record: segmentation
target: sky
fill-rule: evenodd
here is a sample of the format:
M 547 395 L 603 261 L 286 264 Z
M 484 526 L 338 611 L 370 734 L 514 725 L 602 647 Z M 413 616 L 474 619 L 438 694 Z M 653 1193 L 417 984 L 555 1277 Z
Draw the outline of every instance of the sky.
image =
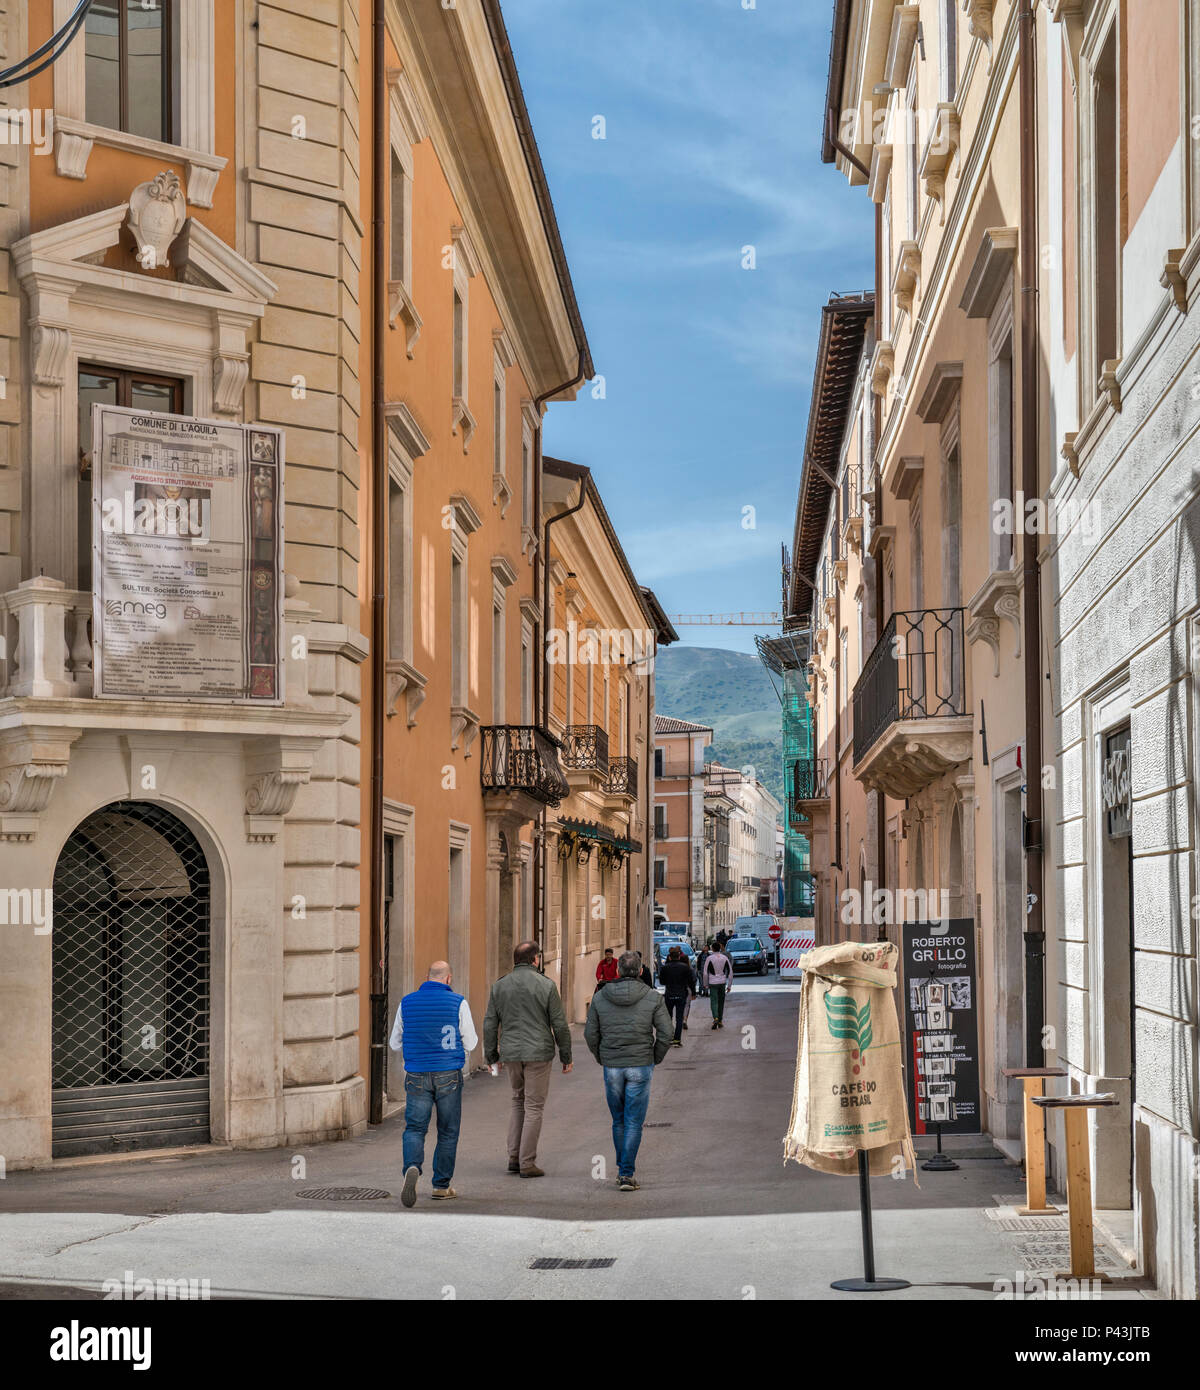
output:
M 821 307 L 832 293 L 870 289 L 873 224 L 869 199 L 819 158 L 834 0 L 507 0 L 504 14 L 546 171 L 597 373 L 603 377 L 547 411 L 543 452 L 590 466 L 638 580 L 654 589 L 669 614 L 779 610 L 781 543 L 790 545 Z M 753 651 L 753 628 L 684 626 L 678 629 L 685 644 Z

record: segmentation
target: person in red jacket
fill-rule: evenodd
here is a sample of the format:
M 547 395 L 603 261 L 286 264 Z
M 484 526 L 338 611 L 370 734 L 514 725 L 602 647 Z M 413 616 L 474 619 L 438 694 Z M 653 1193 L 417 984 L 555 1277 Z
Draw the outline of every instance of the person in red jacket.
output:
M 601 989 L 606 983 L 614 981 L 618 978 L 618 966 L 612 948 L 606 948 L 603 957 L 597 966 L 596 971 L 597 989 Z

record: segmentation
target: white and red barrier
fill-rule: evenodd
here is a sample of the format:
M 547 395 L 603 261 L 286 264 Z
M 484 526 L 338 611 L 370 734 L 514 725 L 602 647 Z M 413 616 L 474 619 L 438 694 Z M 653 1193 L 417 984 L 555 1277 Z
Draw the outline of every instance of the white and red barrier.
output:
M 780 918 L 781 936 L 778 948 L 778 977 L 798 979 L 803 973 L 799 963 L 802 956 L 815 948 L 815 924 L 811 918 Z

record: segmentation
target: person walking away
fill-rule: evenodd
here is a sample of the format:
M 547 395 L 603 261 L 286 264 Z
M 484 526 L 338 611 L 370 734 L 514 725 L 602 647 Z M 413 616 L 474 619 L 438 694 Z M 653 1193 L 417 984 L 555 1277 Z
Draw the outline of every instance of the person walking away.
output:
M 523 941 L 514 948 L 514 969 L 493 984 L 484 1021 L 484 1060 L 491 1066 L 503 1062 L 512 1088 L 512 1106 L 507 1140 L 508 1172 L 527 1178 L 545 1176 L 536 1159 L 556 1045 L 564 1074 L 572 1070 L 572 1047 L 569 1027 L 557 986 L 539 971 L 540 955 L 536 941 Z
M 723 1028 L 723 1016 L 726 997 L 732 986 L 733 970 L 731 962 L 718 938 L 716 947 L 705 963 L 704 976 L 709 991 L 710 1007 L 713 1019 L 712 1029 Z
M 463 1076 L 467 1056 L 478 1043 L 468 1001 L 453 990 L 452 968 L 443 960 L 430 965 L 427 980 L 416 990 L 401 998 L 389 1042 L 392 1052 L 402 1053 L 405 1072 L 405 1127 L 402 1139 L 404 1174 L 400 1200 L 407 1209 L 415 1205 L 418 1181 L 422 1171 L 426 1136 L 432 1115 L 437 1115 L 437 1140 L 433 1157 L 433 1200 L 455 1199 L 458 1195 L 451 1185 L 460 1130 Z
M 713 943 L 710 938 L 698 958 L 696 967 L 699 986 L 699 995 L 708 997 L 708 989 L 704 975 L 704 967 L 712 950 Z
M 603 988 L 605 984 L 615 981 L 617 977 L 617 962 L 614 955 L 613 948 L 605 948 L 604 954 L 596 969 L 597 989 Z
M 618 980 L 593 996 L 585 1027 L 585 1040 L 596 1061 L 602 1065 L 618 1172 L 618 1190 L 625 1192 L 639 1189 L 634 1170 L 647 1112 L 654 1065 L 661 1063 L 671 1046 L 671 1019 L 661 995 L 639 978 L 642 967 L 639 954 L 631 951 L 623 953 L 618 962 Z
M 681 1033 L 684 1026 L 686 1006 L 694 994 L 695 981 L 691 966 L 683 957 L 681 947 L 671 946 L 667 960 L 660 966 L 659 977 L 665 991 L 665 1003 L 669 1014 L 674 1021 L 673 1046 L 682 1047 Z

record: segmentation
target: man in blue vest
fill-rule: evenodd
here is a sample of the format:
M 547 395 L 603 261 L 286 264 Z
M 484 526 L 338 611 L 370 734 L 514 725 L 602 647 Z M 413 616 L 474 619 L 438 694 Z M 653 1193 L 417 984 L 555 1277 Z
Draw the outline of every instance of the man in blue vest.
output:
M 389 1042 L 393 1052 L 403 1052 L 405 1072 L 405 1128 L 403 1136 L 404 1179 L 401 1194 L 402 1204 L 409 1209 L 415 1204 L 417 1184 L 423 1165 L 426 1134 L 435 1108 L 437 1116 L 437 1141 L 433 1158 L 433 1199 L 454 1199 L 458 1195 L 451 1186 L 460 1127 L 463 1077 L 467 1056 L 479 1043 L 467 1000 L 452 990 L 453 978 L 449 964 L 440 960 L 430 966 L 427 980 L 415 991 L 402 997 Z

